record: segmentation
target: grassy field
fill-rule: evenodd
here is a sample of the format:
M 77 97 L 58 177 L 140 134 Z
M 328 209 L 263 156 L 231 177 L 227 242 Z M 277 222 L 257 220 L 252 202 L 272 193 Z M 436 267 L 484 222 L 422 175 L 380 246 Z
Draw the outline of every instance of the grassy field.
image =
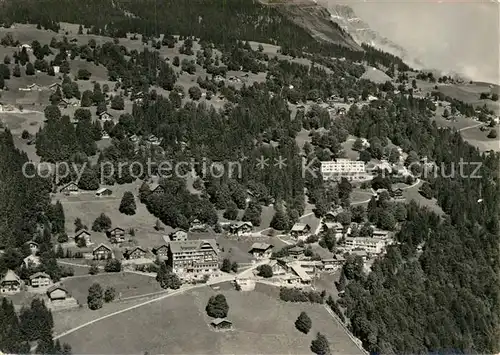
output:
M 333 354 L 360 354 L 358 349 L 321 305 L 284 303 L 261 292 L 241 293 L 234 291 L 223 291 L 230 306 L 228 318 L 233 322 L 234 330 L 227 332 L 214 332 L 209 325 L 210 319 L 206 315 L 204 309 L 208 298 L 214 293 L 209 287 L 191 291 L 183 295 L 176 296 L 117 315 L 94 324 L 60 339 L 70 343 L 75 353 L 87 354 L 94 353 L 142 353 L 146 351 L 153 353 L 178 353 L 211 354 L 225 353 L 238 354 L 282 354 L 287 353 L 302 354 L 309 353 L 310 343 L 317 331 L 324 333 L 330 341 Z M 294 322 L 300 311 L 306 311 L 312 320 L 312 328 L 309 334 L 305 335 L 297 331 L 294 326 Z
M 427 207 L 432 211 L 440 215 L 444 215 L 444 213 L 440 206 L 437 203 L 436 199 L 432 199 L 430 200 L 423 197 L 419 192 L 419 187 L 414 187 L 416 188 L 407 189 L 403 191 L 403 196 L 405 197 L 407 204 L 411 200 L 415 200 L 419 205 Z
M 53 200 L 60 200 L 64 209 L 66 220 L 66 229 L 71 237 L 74 227 L 74 222 L 76 218 L 80 218 L 84 224 L 91 228 L 93 222 L 101 213 L 105 213 L 111 219 L 113 227 L 121 227 L 127 231 L 133 227 L 135 231 L 135 237 L 133 237 L 142 247 L 153 247 L 162 244 L 162 235 L 170 232 L 172 229 L 168 227 L 163 232 L 159 232 L 154 229 L 155 223 L 157 219 L 147 211 L 146 206 L 136 199 L 136 214 L 131 216 L 120 213 L 118 209 L 124 192 L 130 191 L 136 196 L 142 182 L 136 181 L 135 183 L 109 186 L 113 193 L 111 196 L 98 198 L 94 192 L 83 192 L 77 195 L 65 196 L 58 194 Z M 104 233 L 100 233 L 92 232 L 92 238 L 95 243 L 107 242 L 107 238 Z
M 500 143 L 499 138 L 492 139 L 487 137 L 487 136 L 490 131 L 490 129 L 484 132 L 479 129 L 479 126 L 474 128 L 468 129 L 461 131 L 462 137 L 466 140 L 472 145 L 477 147 L 481 151 L 487 151 L 491 150 L 498 151 L 500 150 Z M 497 137 L 500 137 L 500 126 L 497 126 L 494 128 L 497 132 Z
M 65 279 L 62 283 L 80 304 L 86 305 L 88 292 L 89 287 L 94 283 L 99 283 L 104 289 L 108 287 L 115 287 L 117 298 L 124 298 L 161 291 L 162 289 L 153 277 L 131 273 L 103 273 L 101 274 L 84 276 Z

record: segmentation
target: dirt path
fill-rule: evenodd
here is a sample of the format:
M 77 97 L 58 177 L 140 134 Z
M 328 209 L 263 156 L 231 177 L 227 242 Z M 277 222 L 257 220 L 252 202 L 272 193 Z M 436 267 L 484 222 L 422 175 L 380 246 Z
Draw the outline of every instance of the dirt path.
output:
M 198 288 L 234 280 L 237 277 L 246 277 L 246 275 L 262 264 L 267 262 L 267 260 L 259 263 L 254 264 L 249 268 L 241 272 L 236 275 L 224 275 L 220 277 L 207 282 L 206 284 L 190 285 L 180 289 L 172 291 L 165 295 L 152 299 L 118 311 L 109 314 L 98 318 L 66 331 L 61 333 L 54 336 L 54 341 L 60 338 L 75 332 L 83 328 L 103 320 L 128 311 L 153 303 L 157 302 L 172 296 L 178 295 L 190 290 Z

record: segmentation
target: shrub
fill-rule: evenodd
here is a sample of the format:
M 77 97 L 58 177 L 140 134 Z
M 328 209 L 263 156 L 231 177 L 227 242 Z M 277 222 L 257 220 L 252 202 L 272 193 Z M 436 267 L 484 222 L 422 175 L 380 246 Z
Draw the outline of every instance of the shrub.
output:
M 22 135 L 21 133 L 21 138 L 24 139 L 28 139 L 32 136 L 30 134 L 27 130 L 23 130 Z
M 95 275 L 99 273 L 99 268 L 97 264 L 96 263 L 92 263 L 89 269 L 89 272 L 87 272 L 91 275 Z
M 116 259 L 108 259 L 104 268 L 105 272 L 120 272 L 121 270 L 121 266 L 122 266 L 120 261 Z
M 492 139 L 497 138 L 497 131 L 495 129 L 491 129 L 487 136 L 487 137 Z
M 64 243 L 68 242 L 69 239 L 67 234 L 66 233 L 63 233 L 59 234 L 59 235 L 57 239 L 58 243 Z
M 324 297 L 325 295 L 322 291 L 322 293 L 314 291 L 304 291 L 300 289 L 296 288 L 292 288 L 282 287 L 280 290 L 280 299 L 287 302 L 303 302 L 318 303 L 322 304 L 324 301 Z
M 115 299 L 116 295 L 116 290 L 112 287 L 107 287 L 104 293 L 104 301 L 107 303 L 111 302 Z
M 273 276 L 273 271 L 271 266 L 266 264 L 265 264 L 263 265 L 262 265 L 257 268 L 258 272 L 258 275 L 265 278 L 269 278 Z

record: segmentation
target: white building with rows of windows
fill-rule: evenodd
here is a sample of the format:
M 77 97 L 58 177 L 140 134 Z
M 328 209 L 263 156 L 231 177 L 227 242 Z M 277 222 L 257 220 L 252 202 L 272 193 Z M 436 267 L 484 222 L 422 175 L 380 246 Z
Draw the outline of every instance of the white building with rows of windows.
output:
M 365 163 L 362 161 L 356 161 L 348 159 L 338 159 L 334 161 L 322 161 L 321 164 L 320 170 L 324 180 L 340 180 L 341 178 L 345 178 L 350 181 L 365 180 L 372 178 L 366 171 Z

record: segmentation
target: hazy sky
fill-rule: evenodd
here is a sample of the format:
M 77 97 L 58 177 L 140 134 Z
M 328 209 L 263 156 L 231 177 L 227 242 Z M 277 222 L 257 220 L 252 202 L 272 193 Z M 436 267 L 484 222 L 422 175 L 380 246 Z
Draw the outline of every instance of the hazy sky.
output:
M 500 3 L 482 0 L 470 1 L 456 0 L 445 0 L 440 3 L 436 1 L 416 0 L 401 0 L 397 1 L 377 0 L 358 1 L 326 0 L 321 0 L 317 2 L 338 3 L 343 3 L 352 7 L 356 14 L 378 32 L 408 50 L 409 53 L 418 57 L 428 66 L 443 70 L 447 68 L 464 73 L 479 81 L 486 81 L 498 83 L 500 70 L 499 57 L 499 19 Z

